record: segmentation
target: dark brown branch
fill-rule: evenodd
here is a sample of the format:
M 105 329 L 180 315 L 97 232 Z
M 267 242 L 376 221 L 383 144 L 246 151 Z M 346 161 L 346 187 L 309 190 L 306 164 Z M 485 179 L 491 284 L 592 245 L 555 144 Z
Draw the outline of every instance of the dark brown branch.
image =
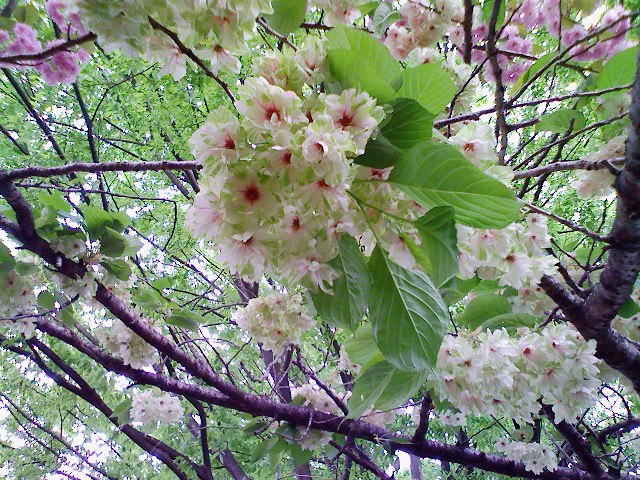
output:
M 10 180 L 24 179 L 32 177 L 43 177 L 43 178 L 79 172 L 94 173 L 122 171 L 123 172 L 158 171 L 179 170 L 198 170 L 203 167 L 196 162 L 172 161 L 159 161 L 157 162 L 124 162 L 102 163 L 98 164 L 94 163 L 77 163 L 64 165 L 53 167 L 40 167 L 36 166 L 26 167 L 9 171 L 0 171 L 0 182 Z
M 240 465 L 235 458 L 232 452 L 228 448 L 219 452 L 218 457 L 220 461 L 224 467 L 229 473 L 234 480 L 252 480 L 246 474 Z
M 564 225 L 570 229 L 582 233 L 587 236 L 595 240 L 602 242 L 609 242 L 609 238 L 601 235 L 571 221 L 540 208 L 532 204 L 527 203 L 526 206 L 529 210 L 539 214 L 544 215 Z
M 466 64 L 471 64 L 472 44 L 473 14 L 473 5 L 472 0 L 464 0 L 464 19 L 463 23 L 464 37 L 464 46 L 463 59 Z
M 502 69 L 498 62 L 496 44 L 498 39 L 497 24 L 498 17 L 502 2 L 493 2 L 491 15 L 489 25 L 489 30 L 487 40 L 487 55 L 492 71 L 495 83 L 496 124 L 497 131 L 500 142 L 500 148 L 498 154 L 498 162 L 500 165 L 504 164 L 507 146 L 507 136 L 509 131 L 506 119 L 505 102 L 505 88 L 502 79 Z
M 417 427 L 412 440 L 415 442 L 419 442 L 423 441 L 425 437 L 429 427 L 429 419 L 431 412 L 433 408 L 433 403 L 431 398 L 427 393 L 423 399 L 421 404 L 419 418 L 418 427 Z
M 574 426 L 564 421 L 556 422 L 554 413 L 552 407 L 548 405 L 543 405 L 542 409 L 547 416 L 554 424 L 556 428 L 563 436 L 583 465 L 585 469 L 597 477 L 602 477 L 605 473 L 600 463 L 591 450 L 588 442 L 580 431 Z
M 31 103 L 29 99 L 18 82 L 8 68 L 3 68 L 1 69 L 20 98 L 30 116 L 32 117 L 44 134 L 47 139 L 51 144 L 56 153 L 61 160 L 65 160 L 65 155 L 56 141 L 50 128 L 42 119 Z
M 624 164 L 624 158 L 615 158 L 613 159 L 607 159 L 598 161 L 584 160 L 570 161 L 553 163 L 523 171 L 515 172 L 514 177 L 515 180 L 525 178 L 541 176 L 546 174 L 560 171 L 579 170 L 590 170 L 611 169 L 612 166 L 620 166 Z
M 66 51 L 76 46 L 96 40 L 97 36 L 93 33 L 89 32 L 79 37 L 65 41 L 65 42 L 50 48 L 34 54 L 21 54 L 4 57 L 0 56 L 0 61 L 4 63 L 22 65 L 26 65 L 20 62 L 29 61 L 36 61 L 45 59 L 60 51 Z

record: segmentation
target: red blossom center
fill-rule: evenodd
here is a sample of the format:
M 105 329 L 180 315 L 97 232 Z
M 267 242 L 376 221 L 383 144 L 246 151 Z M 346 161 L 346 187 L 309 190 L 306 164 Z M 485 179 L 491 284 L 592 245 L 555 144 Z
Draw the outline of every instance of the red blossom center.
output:
M 475 144 L 471 142 L 468 142 L 464 144 L 463 148 L 465 152 L 471 152 L 475 150 Z
M 291 162 L 292 154 L 290 150 L 287 150 L 283 152 L 281 159 L 282 164 L 287 165 L 291 164 Z
M 298 217 L 296 216 L 292 218 L 290 227 L 292 231 L 299 231 L 301 227 L 300 221 Z
M 279 109 L 275 106 L 276 105 L 272 103 L 268 105 L 263 106 L 264 110 L 265 120 L 270 121 L 273 117 L 275 115 L 278 121 L 281 121 L 281 115 Z
M 262 195 L 259 188 L 255 183 L 251 183 L 244 188 L 241 192 L 244 200 L 252 205 L 259 201 Z
M 225 148 L 223 149 L 234 149 L 236 148 L 235 143 L 233 139 L 229 134 L 225 139 L 223 147 Z
M 324 190 L 326 190 L 330 188 L 330 187 L 324 180 L 320 180 L 316 182 L 315 181 L 316 186 L 321 189 Z
M 342 113 L 341 117 L 337 120 L 337 123 L 340 124 L 343 129 L 345 128 L 353 125 L 353 115 L 350 115 L 345 109 Z

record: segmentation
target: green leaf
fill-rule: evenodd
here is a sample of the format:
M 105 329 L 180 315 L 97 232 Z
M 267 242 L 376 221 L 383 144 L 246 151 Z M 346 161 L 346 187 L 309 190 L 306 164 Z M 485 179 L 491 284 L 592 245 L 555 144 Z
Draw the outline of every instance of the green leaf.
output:
M 331 295 L 321 291 L 311 294 L 315 308 L 323 319 L 334 325 L 355 330 L 360 323 L 366 311 L 367 305 L 367 297 L 370 286 L 369 275 L 364 257 L 356 240 L 348 235 L 342 235 L 338 243 L 338 255 L 330 264 L 339 275 L 332 288 L 335 294 Z
M 489 0 L 485 0 L 482 6 L 482 15 L 485 23 L 489 24 L 492 16 L 493 6 L 496 0 Z M 497 0 L 501 3 L 498 11 L 496 26 L 497 29 L 504 23 L 505 19 L 505 0 Z
M 574 131 L 582 129 L 586 126 L 586 120 L 584 116 L 580 111 L 568 109 L 559 109 L 541 117 L 535 127 L 535 131 L 549 131 L 557 133 L 563 133 L 570 128 Z
M 417 392 L 427 378 L 428 372 L 415 372 L 401 371 L 387 361 L 381 361 L 364 370 L 355 380 L 352 395 L 349 400 L 349 413 L 347 418 L 358 418 L 372 408 L 379 410 L 390 410 L 400 405 Z
M 375 1 L 367 2 L 357 7 L 363 16 L 364 15 L 368 15 L 372 13 L 380 3 L 380 0 Z
M 0 273 L 5 273 L 13 270 L 16 262 L 9 248 L 5 244 L 0 241 Z
M 40 16 L 37 8 L 32 4 L 29 3 L 25 5 L 20 5 L 16 7 L 13 11 L 13 16 L 17 21 L 21 23 L 25 23 L 32 26 L 36 23 Z
M 111 257 L 118 257 L 123 255 L 127 246 L 127 242 L 123 235 L 115 230 L 107 226 L 105 226 L 99 236 L 100 246 L 100 252 L 105 255 Z
M 263 420 L 255 420 L 245 425 L 247 426 L 243 427 L 242 431 L 249 434 L 253 434 L 259 431 L 266 429 L 270 424 L 271 423 Z
M 637 56 L 637 47 L 633 47 L 619 52 L 609 59 L 600 72 L 597 74 L 595 82 L 595 90 L 600 90 L 620 86 L 624 86 L 632 83 L 635 76 Z
M 455 275 L 458 269 L 457 254 L 457 236 L 454 217 L 454 210 L 450 207 L 436 207 L 414 222 L 414 226 L 416 227 L 421 238 L 421 243 L 418 247 L 428 258 L 430 267 L 426 272 L 438 288 L 443 285 Z
M 478 285 L 480 281 L 478 277 L 473 277 L 469 279 L 462 279 L 458 277 L 454 277 L 447 287 L 444 298 L 447 305 L 453 305 L 463 298 Z
M 281 437 L 277 435 L 273 435 L 259 443 L 254 449 L 250 459 L 251 462 L 254 463 L 260 460 L 266 456 L 274 447 L 278 442 Z
M 393 111 L 388 117 L 388 122 L 381 128 L 381 134 L 392 144 L 396 147 L 405 150 L 410 149 L 422 142 L 430 140 L 432 135 L 433 123 L 434 115 L 426 110 L 418 103 L 414 100 L 405 98 L 399 98 L 393 101 Z
M 76 321 L 74 310 L 72 305 L 68 305 L 59 311 L 58 311 L 57 315 L 64 325 L 70 328 L 73 327 Z
M 417 371 L 430 369 L 435 365 L 437 355 L 449 317 L 446 307 L 431 280 L 423 272 L 411 272 L 390 261 L 379 246 L 374 249 L 369 265 L 373 280 L 372 288 L 370 314 L 375 340 L 384 357 L 399 369 Z
M 116 277 L 120 280 L 125 281 L 129 279 L 132 273 L 131 267 L 129 265 L 125 260 L 119 259 L 114 260 L 105 260 L 100 263 L 105 269 Z
M 309 461 L 313 455 L 314 452 L 311 450 L 302 449 L 297 443 L 292 443 L 288 446 L 293 460 L 296 465 L 299 466 L 303 465 Z
M 329 445 L 325 445 L 324 449 L 325 455 L 330 461 L 333 461 L 340 453 L 341 452 L 332 445 L 328 444 Z
M 327 61 L 331 74 L 343 89 L 354 88 L 365 91 L 383 103 L 389 103 L 393 98 L 397 82 L 402 72 L 402 67 L 393 57 L 387 48 L 377 39 L 363 31 L 342 26 L 336 26 L 326 34 L 327 42 Z
M 37 267 L 34 263 L 26 262 L 16 261 L 14 268 L 16 272 L 20 275 L 25 276 L 33 274 L 37 272 Z
M 629 318 L 636 314 L 640 311 L 640 306 L 634 301 L 629 297 L 620 307 L 618 311 L 618 315 L 623 318 Z
M 60 191 L 54 191 L 49 193 L 45 192 L 41 192 L 38 196 L 38 199 L 42 205 L 50 208 L 56 211 L 61 212 L 71 212 L 71 206 L 64 197 Z
M 136 305 L 142 308 L 155 311 L 159 311 L 163 310 L 165 305 L 165 301 L 159 293 L 152 289 L 145 286 L 142 286 L 137 289 L 133 296 L 133 299 Z
M 531 65 L 516 81 L 511 87 L 510 90 L 513 93 L 517 91 L 534 75 L 539 71 L 544 68 L 556 57 L 556 53 L 552 52 L 542 56 Z
M 172 277 L 168 276 L 164 276 L 157 279 L 149 283 L 153 286 L 153 287 L 159 290 L 160 290 L 171 287 L 173 283 L 173 281 Z
M 170 316 L 165 319 L 165 323 L 187 329 L 197 331 L 200 324 L 206 323 L 206 321 L 200 314 L 186 309 L 178 308 L 173 308 Z
M 470 330 L 476 329 L 486 321 L 496 316 L 509 313 L 512 311 L 509 301 L 502 295 L 485 293 L 487 294 L 481 294 L 471 300 L 457 320 L 459 325 Z
M 485 174 L 472 164 L 454 147 L 447 144 L 425 143 L 419 145 L 404 155 L 402 160 L 393 170 L 387 182 L 396 185 L 412 199 L 427 209 L 439 206 L 450 206 L 454 208 L 455 217 L 458 222 L 477 228 L 503 228 L 517 219 L 520 207 L 513 192 L 501 183 Z
M 436 62 L 432 62 L 405 70 L 402 74 L 402 78 L 403 82 L 401 87 L 396 93 L 395 97 L 413 99 L 428 111 L 437 116 L 452 99 L 458 89 L 451 76 L 443 67 Z
M 306 12 L 307 4 L 307 0 L 274 0 L 271 2 L 274 12 L 273 14 L 265 16 L 265 20 L 270 27 L 281 35 L 286 36 L 297 29 L 304 20 Z
M 351 362 L 353 362 L 363 366 L 372 362 L 382 359 L 382 355 L 375 341 L 371 324 L 367 323 L 361 325 L 354 333 L 352 337 L 345 342 L 344 347 Z
M 375 11 L 372 19 L 373 23 L 373 32 L 378 36 L 382 36 L 390 25 L 398 20 L 400 20 L 402 17 L 398 11 L 394 9 L 392 4 L 382 0 Z
M 278 437 L 278 440 L 268 453 L 269 457 L 269 463 L 271 471 L 274 472 L 276 471 L 283 455 L 288 449 L 289 445 L 285 439 Z
M 127 398 L 119 403 L 115 406 L 112 412 L 111 418 L 116 418 L 119 425 L 123 425 L 131 422 L 130 411 L 132 404 L 132 398 Z
M 36 228 L 40 229 L 43 227 L 51 225 L 57 225 L 58 212 L 56 209 L 46 206 L 39 210 L 39 214 L 35 218 L 34 225 L 35 223 Z
M 55 306 L 55 297 L 50 291 L 44 290 L 38 295 L 37 300 L 37 304 L 41 307 L 47 310 L 52 310 Z
M 375 138 L 370 138 L 367 143 L 365 149 L 365 153 L 355 158 L 354 163 L 372 168 L 382 169 L 396 164 L 400 159 L 402 155 L 402 151 L 391 143 L 387 138 L 380 134 Z
M 104 230 L 106 226 L 118 232 L 122 232 L 130 223 L 130 219 L 126 214 L 119 212 L 108 212 L 99 207 L 88 205 L 82 209 L 83 216 L 87 230 L 92 238 L 97 238 Z
M 532 315 L 525 313 L 507 313 L 495 316 L 483 322 L 481 326 L 482 330 L 494 330 L 504 328 L 510 331 L 514 331 L 520 327 L 533 327 L 538 323 L 540 319 Z

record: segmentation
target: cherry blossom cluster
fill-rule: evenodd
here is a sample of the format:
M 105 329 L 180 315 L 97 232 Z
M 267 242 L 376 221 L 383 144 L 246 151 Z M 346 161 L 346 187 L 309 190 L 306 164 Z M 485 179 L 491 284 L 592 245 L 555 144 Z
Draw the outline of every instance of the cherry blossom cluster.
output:
M 143 368 L 154 364 L 158 362 L 160 358 L 156 349 L 136 334 L 118 319 L 114 319 L 112 325 L 107 327 L 102 327 L 96 330 L 95 334 L 104 349 L 112 355 L 116 356 L 122 359 L 124 363 L 135 368 Z
M 331 397 L 323 390 L 311 384 L 306 384 L 299 387 L 293 388 L 291 393 L 294 400 L 297 397 L 304 400 L 303 405 L 310 407 L 317 411 L 337 415 L 343 414 Z M 303 426 L 296 427 L 298 435 L 297 441 L 303 449 L 312 451 L 329 443 L 332 437 L 331 433 L 326 431 L 311 429 Z
M 363 153 L 368 139 L 377 132 L 377 128 L 384 117 L 384 111 L 368 93 L 350 89 L 337 94 L 313 93 L 307 86 L 316 82 L 325 69 L 318 40 L 305 41 L 302 50 L 269 55 L 257 60 L 252 69 L 258 76 L 247 78 L 239 88 L 236 106 L 242 120 L 223 107 L 211 113 L 203 126 L 194 133 L 189 143 L 193 154 L 206 168 L 202 188 L 186 217 L 187 224 L 193 232 L 213 241 L 215 248 L 220 250 L 219 260 L 234 273 L 249 281 L 257 281 L 265 272 L 278 273 L 294 282 L 327 290 L 337 275 L 326 262 L 335 257 L 338 236 L 344 232 L 357 236 L 348 191 L 357 173 L 352 159 Z
M 488 124 L 481 122 L 473 122 L 463 125 L 457 132 L 457 133 L 449 138 L 448 142 L 459 149 L 462 154 L 472 163 L 480 169 L 486 174 L 495 178 L 510 187 L 513 177 L 513 171 L 509 166 L 498 165 L 498 159 L 495 146 L 495 138 L 492 127 Z
M 384 39 L 385 44 L 393 55 L 399 60 L 405 60 L 414 49 L 433 46 L 452 25 L 452 22 L 462 22 L 464 18 L 464 11 L 462 2 L 458 0 L 406 0 L 401 6 L 399 11 L 401 19 L 390 25 Z
M 432 378 L 441 398 L 448 401 L 465 415 L 495 415 L 514 419 L 519 422 L 530 423 L 538 416 L 542 402 L 552 406 L 556 421 L 575 422 L 581 413 L 595 402 L 600 382 L 597 377 L 599 360 L 595 356 L 595 341 L 585 341 L 574 328 L 566 324 L 549 325 L 538 332 L 524 327 L 519 329 L 517 336 L 510 336 L 505 329 L 490 331 L 460 331 L 458 335 L 445 337 L 438 355 L 437 368 Z
M 519 290 L 518 304 L 525 312 L 528 300 L 535 301 L 537 291 L 543 296 L 536 287 L 543 275 L 551 275 L 555 273 L 557 260 L 551 255 L 547 255 L 544 249 L 550 246 L 550 238 L 547 231 L 546 218 L 539 214 L 530 214 L 525 217 L 525 224 L 514 223 L 501 230 L 487 229 L 477 229 L 457 224 L 459 251 L 458 255 L 459 277 L 466 279 L 476 276 L 482 279 L 499 280 L 499 285 Z M 538 313 L 536 302 L 530 308 Z
M 464 426 L 466 423 L 466 418 L 464 414 L 460 412 L 455 412 L 448 410 L 437 416 L 439 422 L 444 425 L 453 426 Z
M 270 0 L 224 0 L 213 2 L 202 0 L 163 0 L 155 2 L 143 2 L 131 0 L 115 2 L 108 0 L 74 0 L 89 30 L 96 33 L 107 51 L 119 50 L 131 57 L 140 56 L 163 64 L 160 74 L 171 74 L 177 81 L 186 74 L 187 57 L 165 33 L 154 29 L 149 21 L 149 17 L 176 33 L 184 44 L 201 58 L 211 62 L 211 70 L 216 74 L 222 68 L 239 74 L 240 63 L 233 55 L 247 53 L 247 43 L 253 32 L 256 17 L 273 12 Z
M 32 335 L 35 329 L 34 316 L 35 311 L 36 297 L 34 287 L 38 282 L 35 275 L 20 275 L 14 269 L 0 274 L 0 326 L 7 327 L 13 334 L 23 334 L 28 337 Z
M 184 412 L 183 408 L 178 397 L 166 393 L 162 393 L 155 390 L 146 390 L 142 391 L 138 391 L 132 395 L 132 405 L 130 411 L 130 415 L 133 421 L 142 423 L 146 427 L 155 427 L 159 425 L 167 425 L 178 422 L 182 419 Z
M 387 183 L 379 180 L 386 180 L 389 176 L 393 167 L 382 169 L 373 169 L 359 166 L 355 169 L 357 182 L 353 184 L 351 190 L 355 196 L 363 201 L 364 214 L 355 211 L 349 215 L 349 221 L 345 223 L 348 233 L 357 238 L 367 256 L 371 253 L 379 239 L 382 248 L 387 250 L 390 259 L 404 268 L 411 270 L 418 268 L 416 262 L 407 245 L 406 238 L 410 238 L 414 243 L 419 245 L 421 241 L 416 229 L 406 222 L 397 222 L 393 219 L 415 220 L 426 212 L 423 208 L 411 200 L 402 193 L 395 190 Z
M 73 83 L 79 75 L 80 65 L 88 60 L 88 54 L 81 48 L 60 50 L 43 59 L 14 62 L 2 62 L 2 58 L 24 55 L 36 54 L 46 51 L 66 42 L 66 40 L 62 38 L 51 41 L 44 45 L 37 39 L 37 32 L 29 25 L 22 23 L 15 23 L 12 33 L 0 29 L 0 66 L 22 69 L 31 68 L 42 75 L 43 80 L 48 84 L 53 85 L 61 83 Z
M 507 18 L 511 18 L 511 23 L 500 29 L 497 44 L 498 53 L 496 58 L 501 69 L 501 79 L 504 84 L 513 84 L 527 69 L 532 63 L 533 46 L 531 41 L 523 37 L 519 32 L 544 27 L 552 36 L 559 37 L 562 46 L 569 49 L 568 56 L 577 61 L 590 61 L 609 57 L 630 46 L 625 37 L 630 27 L 629 12 L 620 5 L 602 11 L 596 10 L 592 15 L 586 17 L 591 25 L 588 29 L 577 20 L 576 12 L 571 12 L 557 0 L 525 0 L 512 11 L 507 13 Z M 479 64 L 485 62 L 483 73 L 486 79 L 491 81 L 495 80 L 493 69 L 486 61 L 486 51 L 489 27 L 482 19 L 480 10 L 476 7 L 473 18 L 471 57 L 472 61 Z M 449 39 L 457 48 L 461 55 L 466 49 L 464 27 L 460 24 L 449 30 Z M 573 24 L 568 28 L 563 28 L 564 22 Z
M 531 64 L 531 60 L 525 58 L 532 54 L 532 42 L 520 35 L 516 25 L 508 25 L 501 29 L 497 43 L 497 47 L 500 51 L 509 53 L 499 53 L 495 56 L 502 70 L 501 79 L 504 84 L 513 84 L 517 79 Z M 483 73 L 486 79 L 493 81 L 494 77 L 492 67 L 485 61 L 487 56 L 486 46 L 489 30 L 487 23 L 474 23 L 475 27 L 472 30 L 472 41 L 471 58 L 474 63 L 480 63 L 485 62 Z M 450 41 L 457 46 L 460 53 L 464 52 L 467 47 L 464 41 L 464 28 L 459 24 L 450 33 Z
M 315 325 L 313 318 L 308 315 L 302 303 L 302 297 L 299 293 L 294 295 L 279 293 L 274 293 L 249 300 L 247 306 L 238 310 L 232 315 L 232 319 L 238 326 L 246 331 L 257 341 L 262 343 L 264 347 L 278 354 L 288 345 L 298 343 L 302 333 Z
M 324 12 L 323 23 L 328 26 L 345 25 L 351 25 L 362 16 L 361 7 L 367 3 L 366 0 L 313 0 L 309 3 Z
M 546 468 L 549 471 L 553 471 L 558 465 L 558 460 L 554 452 L 548 446 L 534 442 L 524 442 L 501 439 L 496 443 L 495 448 L 511 460 L 524 463 L 526 470 L 538 475 Z
M 578 197 L 584 199 L 588 198 L 605 196 L 612 193 L 615 177 L 611 171 L 605 168 L 591 170 L 582 170 L 577 173 L 577 178 L 573 184 Z M 621 135 L 613 138 L 605 144 L 600 146 L 595 152 L 584 158 L 593 162 L 600 162 L 616 158 L 620 158 L 624 157 L 626 142 L 626 135 Z
M 566 6 L 562 5 L 560 0 L 524 0 L 514 13 L 513 22 L 522 26 L 528 30 L 545 27 L 550 34 L 559 38 L 563 47 L 567 48 L 571 47 L 569 54 L 572 58 L 578 61 L 589 61 L 611 56 L 629 46 L 625 38 L 626 33 L 630 27 L 629 11 L 625 9 L 622 5 L 608 6 L 602 9 L 596 9 L 589 15 L 582 15 L 582 22 L 577 15 L 571 15 Z M 592 8 L 598 7 L 601 2 L 596 0 Z M 586 38 L 592 35 L 594 37 L 592 41 Z M 573 25 L 568 28 L 564 27 L 568 23 Z

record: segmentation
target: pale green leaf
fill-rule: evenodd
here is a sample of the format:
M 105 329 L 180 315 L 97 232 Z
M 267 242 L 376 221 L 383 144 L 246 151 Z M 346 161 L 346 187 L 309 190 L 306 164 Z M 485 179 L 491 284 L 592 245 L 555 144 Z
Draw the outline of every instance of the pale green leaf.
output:
M 471 300 L 457 320 L 457 324 L 470 330 L 474 330 L 480 326 L 486 321 L 499 315 L 506 314 L 511 312 L 511 306 L 509 302 L 504 296 L 496 294 L 485 293 L 479 295 Z
M 454 208 L 455 217 L 458 222 L 477 228 L 503 228 L 517 219 L 520 207 L 513 192 L 497 180 L 485 174 L 472 164 L 455 148 L 447 144 L 425 143 L 417 146 L 403 156 L 403 160 L 392 171 L 388 182 L 396 185 L 415 201 L 427 209 L 439 206 L 450 206 Z
M 286 36 L 297 29 L 304 20 L 306 12 L 307 4 L 307 0 L 274 0 L 271 2 L 274 13 L 269 15 L 265 16 L 265 20 L 270 27 L 282 36 Z
M 401 371 L 387 361 L 382 361 L 372 365 L 363 371 L 355 380 L 352 394 L 348 402 L 349 410 L 348 418 L 358 418 L 371 409 L 382 410 L 389 410 L 397 407 L 417 392 L 427 378 L 428 372 L 415 372 Z
M 514 331 L 520 327 L 528 327 L 530 328 L 534 326 L 539 322 L 538 318 L 526 313 L 505 313 L 493 317 L 483 322 L 481 326 L 483 330 L 494 330 L 504 328 L 510 331 Z
M 430 369 L 434 366 L 446 325 L 449 320 L 448 312 L 436 288 L 426 274 L 419 271 L 411 272 L 392 262 L 383 252 L 380 247 L 376 247 L 370 261 L 370 269 L 372 276 L 372 290 L 370 310 L 370 318 L 376 343 L 386 359 L 399 369 L 417 371 Z
M 416 227 L 421 238 L 421 242 L 418 247 L 429 259 L 429 269 L 425 271 L 437 286 L 442 286 L 456 274 L 458 268 L 457 253 L 457 236 L 454 217 L 454 210 L 450 207 L 436 207 L 414 222 L 414 226 Z
M 435 115 L 439 114 L 452 99 L 458 89 L 451 76 L 442 66 L 435 62 L 431 62 L 404 71 L 402 75 L 403 84 L 396 94 L 396 98 L 406 98 L 413 99 L 428 111 Z
M 395 60 L 387 48 L 378 40 L 366 32 L 359 30 L 338 25 L 326 34 L 327 42 L 327 61 L 331 74 L 343 89 L 356 88 L 365 91 L 383 103 L 389 103 L 393 98 L 402 69 L 400 63 Z
M 382 358 L 382 355 L 375 341 L 371 324 L 365 323 L 360 326 L 348 340 L 344 343 L 344 347 L 350 360 L 355 363 L 361 365 L 365 365 Z
M 584 128 L 586 125 L 586 120 L 584 116 L 580 111 L 568 109 L 559 109 L 545 115 L 541 116 L 538 122 L 535 126 L 535 131 L 549 131 L 557 133 L 562 133 L 566 131 L 570 128 L 575 131 Z
M 335 280 L 332 288 L 333 295 L 321 291 L 311 294 L 315 308 L 324 320 L 337 326 L 354 330 L 360 323 L 366 311 L 367 303 L 367 297 L 370 286 L 369 273 L 362 253 L 356 240 L 348 235 L 341 235 L 338 245 L 338 255 L 330 264 L 339 275 L 339 279 Z

